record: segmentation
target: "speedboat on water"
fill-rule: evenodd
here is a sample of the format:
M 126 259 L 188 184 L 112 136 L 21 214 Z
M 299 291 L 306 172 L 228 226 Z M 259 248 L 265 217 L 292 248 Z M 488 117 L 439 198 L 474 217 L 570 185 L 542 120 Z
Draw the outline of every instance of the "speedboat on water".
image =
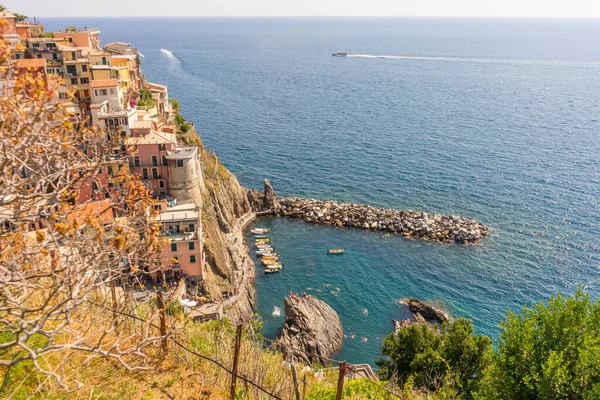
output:
M 348 55 L 348 52 L 335 52 L 337 53 L 332 53 L 333 56 L 338 57 L 344 57 Z

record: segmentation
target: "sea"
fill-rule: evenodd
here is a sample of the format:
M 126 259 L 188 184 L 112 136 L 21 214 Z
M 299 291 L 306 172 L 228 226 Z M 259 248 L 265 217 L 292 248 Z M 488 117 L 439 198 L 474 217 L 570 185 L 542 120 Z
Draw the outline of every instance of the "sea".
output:
M 256 274 L 257 308 L 264 322 L 263 335 L 272 339 L 284 320 L 283 300 L 290 290 L 319 297 L 337 311 L 346 335 L 343 348 L 332 357 L 354 363 L 372 363 L 380 356 L 381 340 L 393 330 L 392 320 L 409 316 L 400 299 L 412 296 L 436 304 L 454 316 L 472 319 L 476 332 L 498 338 L 500 320 L 510 311 L 545 300 L 557 292 L 571 294 L 580 286 L 596 297 L 600 291 L 600 19 L 525 19 L 383 18 L 93 18 L 41 19 L 49 31 L 70 25 L 100 28 L 102 42 L 129 42 L 144 55 L 143 70 L 150 81 L 168 85 L 170 96 L 180 100 L 183 115 L 194 122 L 203 141 L 246 187 L 262 189 L 263 179 L 269 178 L 278 194 L 356 202 L 384 207 L 460 215 L 482 221 L 495 231 L 477 246 L 443 245 L 361 230 L 314 226 L 297 220 L 267 218 L 253 224 L 271 229 L 270 238 L 286 267 L 278 274 Z M 344 255 L 326 255 L 327 248 L 345 248 Z M 349 57 L 331 57 L 336 51 L 349 51 Z

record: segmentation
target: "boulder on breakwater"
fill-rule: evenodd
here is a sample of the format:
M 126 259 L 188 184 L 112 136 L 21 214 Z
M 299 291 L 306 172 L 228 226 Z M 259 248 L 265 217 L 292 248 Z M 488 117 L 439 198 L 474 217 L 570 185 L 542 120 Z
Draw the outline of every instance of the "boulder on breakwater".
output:
M 326 363 L 329 356 L 341 348 L 343 340 L 343 329 L 337 313 L 326 303 L 311 296 L 299 296 L 294 293 L 284 299 L 285 315 L 284 325 L 278 330 L 276 342 L 281 348 L 287 359 L 291 359 L 306 363 L 318 362 Z
M 400 210 L 380 208 L 352 203 L 292 197 L 277 197 L 269 181 L 265 179 L 264 186 L 264 192 L 249 190 L 247 196 L 255 211 L 271 212 L 276 215 L 301 219 L 307 222 L 322 225 L 331 225 L 339 227 L 349 227 L 388 232 L 402 235 L 406 237 L 448 243 L 474 244 L 490 234 L 490 228 L 474 220 L 455 215 L 434 214 L 410 210 Z

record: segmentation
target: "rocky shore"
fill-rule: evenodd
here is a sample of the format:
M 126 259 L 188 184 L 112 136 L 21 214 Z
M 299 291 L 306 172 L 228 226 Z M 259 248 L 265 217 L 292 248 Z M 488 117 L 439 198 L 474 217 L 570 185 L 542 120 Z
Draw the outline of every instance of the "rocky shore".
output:
M 400 210 L 379 208 L 360 204 L 332 201 L 291 197 L 277 197 L 269 181 L 265 180 L 265 193 L 251 191 L 248 196 L 256 211 L 271 211 L 277 215 L 300 219 L 315 224 L 359 228 L 400 234 L 408 238 L 415 238 L 447 243 L 473 244 L 478 242 L 490 233 L 490 228 L 474 220 L 455 215 L 434 214 L 410 210 Z

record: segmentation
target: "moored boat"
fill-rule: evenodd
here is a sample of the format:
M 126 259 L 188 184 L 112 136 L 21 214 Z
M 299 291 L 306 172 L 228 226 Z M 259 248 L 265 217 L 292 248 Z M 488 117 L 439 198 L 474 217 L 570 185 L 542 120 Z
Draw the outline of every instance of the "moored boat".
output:
M 269 229 L 265 228 L 255 228 L 251 230 L 251 233 L 256 234 L 264 234 L 269 232 Z
M 344 249 L 342 248 L 338 248 L 334 249 L 330 249 L 328 250 L 328 254 L 340 254 L 344 253 Z

